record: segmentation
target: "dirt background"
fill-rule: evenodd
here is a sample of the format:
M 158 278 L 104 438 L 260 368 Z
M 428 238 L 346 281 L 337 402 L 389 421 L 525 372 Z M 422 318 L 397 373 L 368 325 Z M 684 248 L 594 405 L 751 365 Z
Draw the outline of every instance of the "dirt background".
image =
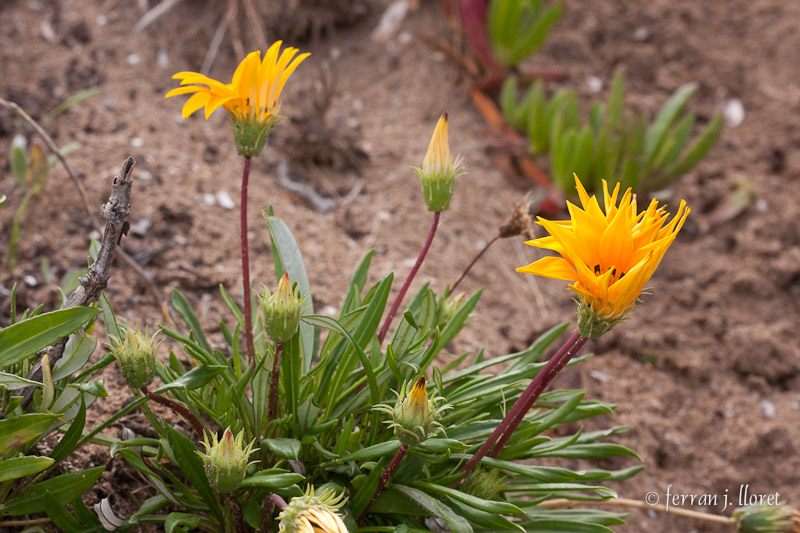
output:
M 609 2 L 569 1 L 564 16 L 532 63 L 565 69 L 586 113 L 592 99 L 605 99 L 607 83 L 618 66 L 628 69 L 628 106 L 653 112 L 684 82 L 700 84 L 690 108 L 706 121 L 732 98 L 741 99 L 746 115 L 738 127 L 727 126 L 712 154 L 671 189 L 674 198 L 686 198 L 694 213 L 651 282 L 652 294 L 630 320 L 588 347 L 597 357 L 560 375 L 557 386 L 586 388 L 587 396 L 619 404 L 616 417 L 590 423 L 631 425 L 634 429 L 616 439 L 640 453 L 647 469 L 632 480 L 611 486 L 624 497 L 643 499 L 648 492 L 708 495 L 719 497 L 718 507 L 687 506 L 721 513 L 724 493 L 734 500 L 743 484 L 754 494 L 780 493 L 781 500 L 800 505 L 800 393 L 798 327 L 800 292 L 800 151 L 800 63 L 800 3 L 778 0 Z M 296 71 L 284 94 L 284 123 L 274 130 L 265 154 L 253 161 L 250 192 L 251 270 L 257 281 L 274 280 L 265 227 L 258 208 L 272 204 L 298 237 L 311 275 L 315 309 L 334 314 L 353 269 L 368 248 L 376 248 L 371 280 L 393 271 L 406 275 L 430 226 L 416 178 L 409 167 L 419 165 L 438 114 L 449 112 L 451 145 L 467 169 L 415 286 L 425 281 L 442 291 L 527 191 L 498 170 L 487 151 L 493 142 L 468 96 L 471 81 L 442 54 L 425 46 L 421 40 L 447 38 L 447 25 L 437 2 L 427 1 L 408 15 L 387 43 L 369 38 L 388 2 L 348 2 L 349 12 L 337 18 L 327 10 L 280 11 L 264 23 L 269 41 L 286 36 L 313 55 Z M 146 267 L 163 293 L 176 286 L 191 299 L 211 331 L 224 312 L 216 287 L 222 282 L 232 294 L 241 295 L 237 209 L 241 167 L 224 113 L 180 119 L 181 99 L 164 100 L 173 72 L 199 69 L 222 11 L 211 2 L 184 2 L 135 36 L 130 30 L 142 17 L 141 3 L 127 0 L 79 1 L 12 0 L 0 3 L 0 96 L 16 102 L 37 119 L 76 91 L 97 85 L 101 91 L 46 126 L 59 145 L 77 141 L 82 147 L 68 159 L 99 208 L 125 156 L 136 157 L 133 228 L 123 247 Z M 467 290 L 486 289 L 469 328 L 456 342 L 458 352 L 485 346 L 490 357 L 518 349 L 544 329 L 573 317 L 573 305 L 563 283 L 515 273 L 514 268 L 539 258 L 539 252 L 514 239 L 496 243 L 461 287 Z M 18 265 L 12 275 L 0 274 L 0 323 L 8 320 L 9 288 L 19 282 L 19 306 L 55 305 L 57 292 L 44 279 L 40 262 L 46 257 L 54 280 L 85 262 L 91 228 L 76 191 L 61 167 L 55 167 L 41 197 L 28 209 Z M 153 327 L 161 316 L 144 284 L 131 269 L 118 264 L 107 292 L 121 317 Z M 0 252 L 5 258 L 11 219 L 22 195 L 9 171 L 10 144 L 21 123 L 7 110 L 0 111 L 0 191 L 10 197 L 0 216 Z M 727 531 L 692 520 L 637 510 L 622 531 Z M 715 224 L 714 213 L 739 182 L 753 188 L 756 195 L 741 216 Z M 226 35 L 209 74 L 227 82 L 238 59 Z M 98 497 L 126 484 L 134 500 L 151 495 L 132 478 L 107 474 Z M 322 195 L 333 208 L 325 213 L 295 189 L 297 183 Z M 98 402 L 98 417 L 117 408 L 124 393 Z M 87 451 L 76 463 L 108 463 L 100 449 Z M 106 376 L 109 392 L 126 390 L 113 371 Z M 121 511 L 133 511 L 129 497 L 117 497 L 116 504 Z M 326 114 L 318 110 L 326 94 L 330 102 Z M 593 92 L 594 77 L 604 82 L 600 93 Z M 629 466 L 629 460 L 604 465 Z

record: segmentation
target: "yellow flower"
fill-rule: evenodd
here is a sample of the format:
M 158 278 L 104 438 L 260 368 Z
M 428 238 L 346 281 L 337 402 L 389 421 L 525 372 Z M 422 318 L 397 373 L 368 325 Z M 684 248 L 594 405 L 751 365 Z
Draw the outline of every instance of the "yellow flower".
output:
M 337 510 L 344 504 L 346 499 L 343 493 L 337 496 L 333 490 L 326 490 L 316 497 L 313 486 L 308 486 L 303 496 L 293 498 L 288 505 L 279 515 L 279 533 L 348 533 L 348 530 Z
M 195 72 L 179 72 L 172 77 L 181 80 L 181 86 L 167 93 L 166 98 L 178 95 L 193 94 L 183 106 L 182 115 L 185 119 L 201 108 L 205 108 L 205 119 L 221 106 L 229 113 L 240 153 L 248 157 L 259 155 L 270 129 L 279 121 L 279 97 L 287 80 L 303 60 L 311 54 L 305 53 L 296 56 L 298 49 L 290 47 L 280 52 L 281 41 L 276 41 L 267 51 L 262 61 L 260 51 L 250 52 L 235 70 L 231 83 L 226 84 Z
M 455 162 L 451 155 L 448 139 L 448 127 L 447 116 L 445 112 L 440 118 L 435 129 L 424 158 L 422 168 L 415 168 L 422 185 L 423 194 L 429 211 L 434 212 L 444 211 L 448 209 L 455 182 L 462 171 L 460 167 L 461 158 L 457 157 Z
M 558 252 L 563 257 L 546 257 L 516 270 L 556 279 L 574 281 L 570 288 L 579 295 L 579 328 L 585 337 L 597 337 L 620 320 L 632 309 L 638 297 L 682 227 L 690 211 L 682 200 L 675 216 L 668 223 L 669 214 L 653 199 L 645 212 L 637 212 L 636 198 L 629 187 L 617 204 L 620 188 L 619 182 L 611 195 L 604 180 L 604 211 L 595 196 L 589 196 L 576 175 L 576 184 L 582 207 L 566 202 L 572 219 L 564 221 L 550 221 L 539 218 L 539 223 L 549 232 L 550 236 L 528 241 L 529 245 Z

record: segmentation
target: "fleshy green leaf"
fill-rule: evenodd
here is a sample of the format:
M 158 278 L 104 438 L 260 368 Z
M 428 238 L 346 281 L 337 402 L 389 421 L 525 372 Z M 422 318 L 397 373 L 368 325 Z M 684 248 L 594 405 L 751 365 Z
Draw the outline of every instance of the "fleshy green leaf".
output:
M 184 374 L 177 379 L 164 385 L 156 390 L 157 393 L 162 393 L 169 390 L 180 389 L 193 390 L 202 387 L 211 381 L 217 375 L 225 371 L 228 367 L 220 365 L 202 365 L 194 368 Z
M 0 515 L 6 515 L 15 516 L 45 512 L 45 496 L 49 495 L 60 501 L 71 501 L 77 498 L 90 489 L 105 470 L 104 465 L 90 469 L 61 475 L 35 484 L 29 487 L 22 496 L 10 500 L 0 506 Z
M 287 459 L 299 459 L 301 444 L 299 440 L 288 438 L 269 438 L 261 441 L 262 447 L 265 447 L 278 456 Z
M 32 456 L 24 456 L 11 458 L 0 462 L 0 482 L 16 479 L 42 471 L 54 463 L 53 459 L 48 457 Z
M 26 414 L 18 417 L 0 420 L 0 453 L 5 453 L 11 446 L 20 446 L 37 438 L 45 432 L 51 424 L 58 416 L 54 414 Z

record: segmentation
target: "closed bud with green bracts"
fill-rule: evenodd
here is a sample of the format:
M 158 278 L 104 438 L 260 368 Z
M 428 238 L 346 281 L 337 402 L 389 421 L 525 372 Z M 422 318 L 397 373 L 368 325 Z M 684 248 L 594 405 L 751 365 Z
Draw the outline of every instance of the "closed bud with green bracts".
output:
M 253 462 L 248 462 L 248 458 L 254 451 L 253 442 L 243 447 L 244 430 L 240 431 L 238 435 L 234 436 L 231 430 L 227 427 L 221 439 L 217 438 L 216 434 L 212 434 L 212 443 L 208 442 L 208 436 L 204 435 L 204 445 L 206 449 L 205 453 L 198 452 L 204 464 L 205 472 L 211 486 L 220 493 L 225 493 L 235 491 L 244 479 L 247 468 Z
M 264 318 L 265 329 L 269 338 L 276 342 L 285 342 L 292 338 L 298 330 L 301 309 L 306 296 L 301 296 L 298 288 L 293 288 L 288 276 L 285 272 L 280 280 L 274 293 L 270 294 L 269 289 L 264 286 L 263 293 L 259 295 L 260 304 Z
M 446 211 L 449 207 L 452 194 L 456 180 L 464 171 L 460 168 L 461 158 L 456 156 L 455 162 L 451 155 L 448 139 L 448 131 L 447 114 L 443 113 L 439 120 L 431 140 L 421 168 L 414 168 L 421 182 L 423 194 L 428 210 L 432 212 Z
M 737 508 L 733 513 L 733 517 L 736 521 L 736 532 L 741 533 L 800 533 L 800 512 L 790 507 L 783 505 L 754 505 Z
M 467 298 L 467 293 L 463 291 L 457 294 L 449 294 L 441 303 L 437 312 L 437 327 L 442 328 L 453 319 L 457 312 L 463 305 Z
M 139 329 L 128 328 L 123 338 L 111 337 L 113 342 L 109 345 L 112 354 L 119 364 L 123 378 L 132 389 L 138 389 L 150 385 L 154 379 L 157 365 L 157 358 L 156 353 L 157 345 L 155 341 L 157 333 L 149 337 L 147 327 L 143 335 Z
M 347 528 L 338 512 L 346 500 L 343 493 L 337 496 L 333 490 L 325 490 L 317 496 L 314 495 L 314 488 L 310 485 L 303 496 L 293 498 L 277 518 L 280 520 L 279 533 L 349 533 Z
M 507 490 L 510 488 L 506 478 L 500 470 L 494 468 L 486 469 L 482 467 L 478 467 L 468 475 L 461 486 L 461 490 L 467 493 L 482 499 L 491 501 L 496 500 Z
M 400 442 L 406 445 L 414 445 L 424 441 L 441 431 L 442 427 L 438 420 L 440 414 L 446 410 L 451 409 L 451 405 L 443 405 L 444 398 L 440 397 L 429 398 L 427 393 L 425 377 L 420 377 L 411 387 L 409 381 L 403 385 L 394 408 L 383 403 L 374 408 L 391 415 L 392 420 L 387 422 L 394 430 L 396 436 Z

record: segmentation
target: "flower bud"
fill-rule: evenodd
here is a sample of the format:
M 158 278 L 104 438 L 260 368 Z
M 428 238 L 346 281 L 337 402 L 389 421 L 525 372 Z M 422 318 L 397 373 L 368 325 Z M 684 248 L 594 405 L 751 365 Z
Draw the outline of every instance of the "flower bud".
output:
M 309 486 L 303 496 L 293 498 L 278 516 L 280 523 L 278 533 L 348 533 L 348 530 L 341 517 L 337 512 L 345 502 L 344 493 L 337 496 L 333 490 L 325 490 L 319 496 L 315 496 L 313 487 Z
M 462 491 L 485 500 L 496 500 L 510 487 L 507 481 L 507 477 L 499 470 L 494 468 L 488 469 L 479 466 L 472 471 L 465 479 L 461 487 Z
M 203 461 L 206 474 L 210 484 L 214 489 L 221 493 L 231 492 L 237 489 L 245 477 L 249 456 L 253 451 L 253 442 L 243 447 L 244 430 L 240 431 L 235 437 L 228 427 L 219 441 L 216 434 L 212 434 L 212 444 L 208 443 L 208 436 L 204 435 L 204 445 L 206 449 L 206 453 L 197 452 Z
M 274 293 L 271 294 L 266 286 L 259 298 L 264 318 L 265 327 L 268 337 L 276 342 L 287 342 L 298 330 L 302 304 L 306 296 L 301 296 L 298 288 L 292 289 L 292 284 L 285 272 L 280 280 Z
M 156 351 L 157 345 L 155 341 L 157 333 L 149 337 L 147 327 L 143 335 L 139 329 L 128 328 L 123 338 L 112 337 L 113 343 L 109 345 L 111 352 L 119 364 L 122 375 L 125 380 L 132 389 L 138 389 L 150 385 L 154 379 L 157 363 Z
M 425 378 L 421 376 L 411 388 L 409 382 L 404 384 L 398 396 L 397 402 L 394 407 L 382 404 L 375 407 L 392 416 L 392 420 L 387 422 L 394 430 L 395 435 L 403 444 L 412 445 L 422 442 L 439 432 L 443 428 L 437 419 L 442 412 L 452 407 L 448 405 L 439 405 L 444 399 L 440 397 L 428 398 Z
M 736 532 L 741 533 L 756 533 L 760 532 L 777 533 L 800 533 L 800 513 L 792 508 L 784 505 L 769 506 L 765 505 L 753 505 L 738 508 L 733 512 L 733 517 L 736 521 Z
M 437 327 L 442 328 L 451 321 L 466 300 L 467 294 L 464 290 L 457 294 L 451 294 L 446 297 L 439 307 L 437 314 Z
M 421 182 L 424 199 L 429 211 L 434 212 L 446 211 L 449 206 L 456 179 L 464 171 L 460 168 L 461 158 L 457 157 L 453 162 L 448 141 L 447 114 L 445 113 L 440 117 L 434 132 L 424 159 L 422 168 L 414 168 Z

